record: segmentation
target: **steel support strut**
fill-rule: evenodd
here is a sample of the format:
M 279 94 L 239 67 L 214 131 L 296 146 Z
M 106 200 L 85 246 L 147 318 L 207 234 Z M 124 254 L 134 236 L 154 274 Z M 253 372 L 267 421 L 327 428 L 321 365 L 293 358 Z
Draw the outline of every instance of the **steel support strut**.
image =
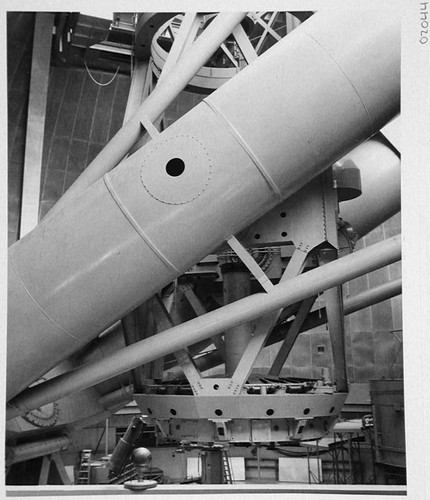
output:
M 229 304 L 250 295 L 251 291 L 251 280 L 249 271 L 243 264 L 227 263 L 221 266 L 223 277 L 224 304 Z M 225 348 L 226 352 L 225 373 L 231 376 L 237 367 L 252 337 L 252 325 L 248 322 L 232 328 L 225 332 Z
M 342 290 L 341 284 L 324 291 L 325 304 L 332 349 L 334 368 L 334 381 L 339 392 L 347 392 L 348 390 L 346 362 L 344 320 Z M 320 264 L 324 265 L 337 259 L 337 251 L 333 248 L 324 249 L 319 252 L 319 258 Z
M 39 205 L 42 168 L 42 160 L 44 131 L 51 53 L 52 31 L 54 23 L 54 14 L 38 12 L 36 16 L 34 32 L 33 48 L 27 123 L 22 195 L 21 205 L 20 238 L 29 232 L 37 225 L 39 217 Z

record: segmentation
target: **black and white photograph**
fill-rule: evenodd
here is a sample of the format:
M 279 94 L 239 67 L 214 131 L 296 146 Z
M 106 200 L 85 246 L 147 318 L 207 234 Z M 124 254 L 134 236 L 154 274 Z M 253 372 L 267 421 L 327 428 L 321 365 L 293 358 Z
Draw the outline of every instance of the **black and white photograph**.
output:
M 3 494 L 9 498 L 122 497 L 211 499 L 430 498 L 427 387 L 429 378 L 430 210 L 430 2 L 408 1 L 226 1 L 170 2 L 5 2 L 2 12 L 3 143 L 2 198 L 4 213 L 0 303 L 1 318 L 4 467 Z

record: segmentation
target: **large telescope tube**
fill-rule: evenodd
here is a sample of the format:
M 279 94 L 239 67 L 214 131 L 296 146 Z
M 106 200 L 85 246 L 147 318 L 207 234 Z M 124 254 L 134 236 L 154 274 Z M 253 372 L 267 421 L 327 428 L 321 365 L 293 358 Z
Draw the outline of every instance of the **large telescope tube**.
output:
M 231 235 L 239 232 L 377 131 L 399 112 L 400 74 L 399 18 L 385 9 L 381 11 L 325 13 L 315 15 L 127 160 L 76 197 L 72 208 L 65 207 L 46 219 L 30 233 L 11 247 L 9 253 L 8 366 L 7 379 L 7 400 L 19 393 L 30 384 L 211 252 Z

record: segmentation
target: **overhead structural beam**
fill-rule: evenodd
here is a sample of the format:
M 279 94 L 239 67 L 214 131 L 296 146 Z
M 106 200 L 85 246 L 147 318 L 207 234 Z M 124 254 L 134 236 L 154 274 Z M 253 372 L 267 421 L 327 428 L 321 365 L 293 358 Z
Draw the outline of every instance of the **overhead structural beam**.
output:
M 7 419 L 25 414 L 29 411 L 120 374 L 124 372 L 219 333 L 229 328 L 257 318 L 270 312 L 299 301 L 386 265 L 398 261 L 401 257 L 401 236 L 396 236 L 293 278 L 287 282 L 276 285 L 270 293 L 258 293 L 245 298 L 165 331 L 113 353 L 93 365 L 88 365 L 25 390 L 9 402 L 7 412 Z
M 246 17 L 247 12 L 221 12 L 181 58 L 181 63 L 171 68 L 166 78 L 162 80 L 125 125 L 121 128 L 108 144 L 85 170 L 50 211 L 50 215 L 55 213 L 77 195 L 116 166 L 124 157 L 140 137 L 142 133 L 142 121 L 147 120 L 154 123 L 169 105 L 179 94 L 220 45 L 232 32 L 236 25 Z
M 54 13 L 37 13 L 34 30 L 31 72 L 27 124 L 24 165 L 22 198 L 21 207 L 20 238 L 26 235 L 38 224 L 42 161 L 44 132 L 51 52 L 52 36 L 52 29 L 54 22 Z

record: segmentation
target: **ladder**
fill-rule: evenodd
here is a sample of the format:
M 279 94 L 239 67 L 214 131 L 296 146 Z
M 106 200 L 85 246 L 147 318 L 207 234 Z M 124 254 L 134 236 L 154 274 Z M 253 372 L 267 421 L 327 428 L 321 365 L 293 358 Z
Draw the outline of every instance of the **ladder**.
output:
M 91 454 L 92 450 L 82 450 L 81 455 L 81 459 L 80 466 L 78 474 L 78 479 L 77 484 L 89 484 L 90 480 L 90 468 Z
M 222 451 L 222 461 L 223 469 L 224 483 L 227 484 L 233 484 L 233 480 L 232 471 L 230 463 L 230 456 L 228 450 L 224 449 Z

